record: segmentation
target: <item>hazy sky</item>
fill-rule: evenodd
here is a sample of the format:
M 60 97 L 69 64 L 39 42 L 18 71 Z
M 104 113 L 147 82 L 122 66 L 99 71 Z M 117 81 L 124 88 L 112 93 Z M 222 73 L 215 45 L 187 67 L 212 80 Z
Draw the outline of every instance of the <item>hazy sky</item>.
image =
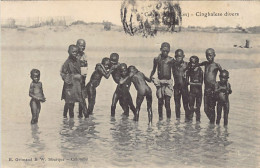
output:
M 69 16 L 76 20 L 83 20 L 87 22 L 101 22 L 104 20 L 110 21 L 114 23 L 119 25 L 121 24 L 120 13 L 121 2 L 123 2 L 119 0 L 114 1 L 1 1 L 1 18 L 8 18 L 23 19 L 29 17 L 36 17 Z M 256 26 L 260 26 L 260 1 L 215 1 L 211 2 L 207 1 L 181 1 L 180 4 L 183 13 L 193 14 L 194 16 L 187 17 L 183 17 L 183 26 L 230 26 L 235 27 L 236 25 L 240 25 L 244 27 Z M 223 13 L 227 12 L 234 13 L 239 13 L 239 16 L 235 16 L 231 17 L 226 16 L 218 17 L 220 16 L 211 17 L 195 16 L 197 12 L 219 12 Z

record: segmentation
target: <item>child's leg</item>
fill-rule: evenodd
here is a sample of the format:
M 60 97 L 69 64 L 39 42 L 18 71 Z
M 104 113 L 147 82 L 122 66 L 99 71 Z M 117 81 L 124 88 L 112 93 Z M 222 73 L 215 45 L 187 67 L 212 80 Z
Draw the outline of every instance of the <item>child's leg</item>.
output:
M 180 109 L 181 105 L 180 101 L 181 97 L 181 93 L 180 89 L 174 87 L 174 94 L 175 108 L 176 118 L 179 119 L 180 117 Z
M 211 119 L 211 115 L 209 109 L 209 100 L 210 92 L 209 94 L 210 91 L 209 90 L 205 88 L 204 93 L 204 111 L 206 114 L 209 120 Z
M 115 115 L 115 113 L 116 105 L 119 99 L 119 95 L 118 95 L 117 91 L 115 91 L 112 99 L 111 112 L 111 116 L 114 117 Z
M 195 111 L 196 115 L 196 121 L 200 121 L 200 115 L 201 117 L 200 110 L 200 109 L 202 101 L 202 94 L 200 91 L 200 95 L 199 93 L 196 97 L 196 107 Z
M 214 124 L 215 120 L 215 102 L 216 104 L 215 100 L 214 95 L 212 88 L 208 87 L 210 88 L 205 88 L 204 97 L 204 109 L 206 114 L 209 119 L 211 124 Z
M 79 113 L 78 117 L 81 118 L 83 117 L 83 110 L 84 108 L 82 103 L 79 103 Z
M 227 126 L 228 125 L 228 121 L 229 107 L 229 101 L 227 101 L 224 105 L 224 126 Z
M 123 110 L 123 114 L 127 116 L 129 116 L 129 107 L 127 98 L 124 96 L 120 95 L 119 98 L 119 103 L 121 107 Z
M 185 110 L 185 119 L 187 120 L 191 120 L 189 118 L 190 114 L 190 110 L 188 105 L 189 101 L 188 88 L 189 87 L 184 87 L 186 88 L 182 88 L 181 91 L 182 98 L 184 110 Z
M 63 117 L 66 118 L 67 118 L 67 113 L 69 109 L 69 103 L 65 103 L 64 108 Z
M 136 115 L 136 109 L 133 103 L 133 101 L 130 93 L 129 90 L 126 94 L 127 98 L 127 102 L 130 108 L 134 115 L 135 117 Z M 128 114 L 129 116 L 129 113 Z
M 96 88 L 91 84 L 89 84 L 87 88 L 89 89 L 87 89 L 88 99 L 88 105 L 89 103 L 88 110 L 88 115 L 89 115 L 93 114 L 94 104 L 95 106 L 96 92 Z
M 163 98 L 158 98 L 158 108 L 159 120 L 162 120 L 163 119 L 163 115 L 162 110 L 163 112 L 163 107 L 164 101 L 163 103 Z
M 217 104 L 217 115 L 216 124 L 220 124 L 221 116 L 223 104 L 219 102 Z
M 37 115 L 38 108 L 37 105 L 36 100 L 32 99 L 31 98 L 30 104 L 32 116 L 31 124 L 35 124 L 36 123 Z
M 149 123 L 152 122 L 153 115 L 152 110 L 152 93 L 149 93 L 146 97 L 147 105 L 148 117 Z
M 38 100 L 37 104 L 37 108 L 36 119 L 36 123 L 38 123 L 39 114 L 41 109 L 41 104 Z
M 79 118 L 82 118 L 84 116 L 82 115 L 83 113 L 86 118 L 88 117 L 87 112 L 87 107 L 85 99 L 83 99 L 83 102 L 80 102 L 79 105 L 82 109 L 81 108 L 81 113 L 79 113 Z
M 138 122 L 139 119 L 139 114 L 141 105 L 144 99 L 144 96 L 143 95 L 139 95 L 138 93 L 136 100 L 136 107 L 137 117 L 136 118 Z
M 189 95 L 189 101 L 190 113 L 189 118 L 190 120 L 194 117 L 193 116 L 195 109 L 194 104 L 195 106 L 195 95 L 191 93 Z
M 69 103 L 69 114 L 70 118 L 74 118 L 74 107 L 75 103 Z
M 171 97 L 169 96 L 165 96 L 165 105 L 167 117 L 167 119 L 170 119 L 171 118 L 171 114 L 170 101 Z

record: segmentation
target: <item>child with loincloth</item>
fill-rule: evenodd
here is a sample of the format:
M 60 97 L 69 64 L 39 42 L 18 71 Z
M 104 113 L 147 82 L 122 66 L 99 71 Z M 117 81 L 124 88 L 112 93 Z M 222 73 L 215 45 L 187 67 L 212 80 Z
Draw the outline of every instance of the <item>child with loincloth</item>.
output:
M 200 115 L 200 110 L 202 99 L 202 89 L 203 77 L 203 73 L 202 69 L 198 66 L 199 62 L 199 58 L 196 56 L 192 56 L 190 57 L 189 68 L 187 72 L 187 79 L 189 83 L 190 87 L 189 98 L 189 104 L 190 112 L 189 119 L 192 120 L 194 112 L 196 113 L 196 121 L 199 122 L 200 122 L 200 118 L 201 114 Z M 196 105 L 195 107 L 195 103 L 196 101 Z
M 227 126 L 228 124 L 229 105 L 229 94 L 233 93 L 232 92 L 230 83 L 228 81 L 229 76 L 229 72 L 226 70 L 222 70 L 219 75 L 220 81 L 216 82 L 215 87 L 215 94 L 217 102 L 217 115 L 216 124 L 220 124 L 220 122 L 222 110 L 223 108 L 224 114 L 224 126 Z
M 170 44 L 166 42 L 165 42 L 161 44 L 161 49 L 160 47 L 161 54 L 157 57 L 154 58 L 153 67 L 150 77 L 151 81 L 153 79 L 155 85 L 157 90 L 156 94 L 158 99 L 158 106 L 159 120 L 163 120 L 163 115 L 162 110 L 164 102 L 165 102 L 166 113 L 167 115 L 167 119 L 171 119 L 171 115 L 170 100 L 172 95 L 173 89 L 173 83 L 171 78 L 172 68 L 172 67 L 175 62 L 174 58 L 173 58 L 167 55 L 170 51 Z M 157 68 L 158 79 L 154 79 L 153 76 L 155 74 L 156 70 Z
M 96 89 L 100 84 L 101 80 L 103 76 L 104 76 L 107 80 L 114 69 L 114 67 L 113 65 L 110 69 L 109 66 L 110 66 L 110 62 L 109 58 L 105 57 L 106 58 L 103 58 L 101 63 L 96 64 L 95 70 L 92 74 L 90 80 L 86 86 L 86 89 L 88 101 L 88 106 L 87 117 L 92 114 L 93 114 L 94 104 L 95 106 L 96 94 Z
M 42 87 L 42 83 L 38 80 L 40 80 L 40 71 L 37 69 L 32 69 L 31 71 L 31 75 L 32 83 L 30 84 L 29 95 L 31 98 L 30 104 L 32 116 L 31 124 L 35 124 L 38 123 L 39 114 L 41 109 L 41 102 L 45 102 L 46 100 L 45 96 L 44 95 Z
M 214 62 L 214 59 L 216 55 L 215 52 L 215 50 L 211 48 L 208 48 L 206 51 L 206 55 L 207 61 L 205 61 L 199 64 L 199 66 L 205 66 L 204 77 L 204 82 L 205 86 L 204 91 L 204 110 L 211 124 L 214 124 L 215 122 L 215 110 L 216 102 L 214 94 L 216 79 L 217 73 L 222 70 L 221 66 L 218 63 Z
M 87 74 L 88 66 L 87 57 L 84 52 L 86 45 L 86 44 L 85 40 L 81 39 L 78 39 L 76 43 L 77 47 L 78 45 L 79 50 L 77 54 L 77 58 L 80 62 L 80 66 L 82 78 L 81 87 L 84 88 L 85 86 L 85 82 Z M 83 117 L 82 112 L 83 112 L 83 108 L 80 102 L 79 107 L 79 113 L 78 117 L 81 118 Z M 82 100 L 85 101 L 85 99 Z
M 182 99 L 183 105 L 185 112 L 185 120 L 188 121 L 189 119 L 189 97 L 188 86 L 188 82 L 186 78 L 186 72 L 188 68 L 188 63 L 183 60 L 184 56 L 185 58 L 184 51 L 181 49 L 177 49 L 175 52 L 175 60 L 176 60 L 172 68 L 174 80 L 174 95 L 175 107 L 176 119 L 180 119 L 180 111 L 181 103 L 180 101 L 182 96 Z
M 62 98 L 60 98 L 65 100 L 65 102 L 63 116 L 65 118 L 67 118 L 67 113 L 69 110 L 69 114 L 70 118 L 74 118 L 74 104 L 75 102 L 79 102 L 83 108 L 84 110 L 84 116 L 86 112 L 86 105 L 83 100 L 82 89 L 81 85 L 82 81 L 80 66 L 80 62 L 76 57 L 79 49 L 78 46 L 74 45 L 70 45 L 68 50 L 69 56 L 68 58 L 62 66 L 60 74 L 64 83 L 63 85 Z
M 137 122 L 139 119 L 139 114 L 142 102 L 143 102 L 144 98 L 145 96 L 146 98 L 147 103 L 148 119 L 149 123 L 152 122 L 152 116 L 153 118 L 152 109 L 152 92 L 151 88 L 147 85 L 146 81 L 149 82 L 152 80 L 147 77 L 141 72 L 137 70 L 135 66 L 129 66 L 128 68 L 129 74 L 130 79 L 131 77 L 131 81 L 134 85 L 137 91 L 136 106 L 137 119 L 136 117 Z

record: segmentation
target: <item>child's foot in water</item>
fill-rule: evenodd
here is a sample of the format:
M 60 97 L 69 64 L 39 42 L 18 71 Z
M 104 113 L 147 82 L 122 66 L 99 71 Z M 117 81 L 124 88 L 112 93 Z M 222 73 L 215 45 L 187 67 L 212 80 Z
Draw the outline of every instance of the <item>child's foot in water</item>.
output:
M 78 115 L 78 118 L 83 118 L 83 115 Z
M 31 120 L 31 124 L 36 124 L 37 122 L 35 120 Z
M 134 121 L 138 121 L 136 114 L 133 118 Z

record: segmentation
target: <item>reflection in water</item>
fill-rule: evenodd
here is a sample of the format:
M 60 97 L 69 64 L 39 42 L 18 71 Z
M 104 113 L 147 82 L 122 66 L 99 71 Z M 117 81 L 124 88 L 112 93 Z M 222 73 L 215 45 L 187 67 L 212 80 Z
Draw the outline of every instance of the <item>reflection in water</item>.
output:
M 33 124 L 32 126 L 31 124 L 31 129 L 32 143 L 27 144 L 29 148 L 29 150 L 33 151 L 36 155 L 37 154 L 41 153 L 41 151 L 44 151 L 45 147 L 45 145 L 40 138 L 41 131 L 40 133 L 39 128 L 40 127 L 36 124 Z
M 98 150 L 97 140 L 101 138 L 97 134 L 100 133 L 95 130 L 97 123 L 94 122 L 95 118 L 91 118 L 89 119 L 79 119 L 78 121 L 78 125 L 75 125 L 75 123 L 74 119 L 64 119 L 61 128 L 60 134 L 61 146 L 60 148 L 63 158 L 69 159 L 68 165 L 78 166 L 83 163 L 88 161 L 89 157 L 92 157 L 92 153 L 96 150 Z
M 127 118 L 123 118 L 118 122 L 114 121 L 112 118 L 110 123 L 112 127 L 110 130 L 111 130 L 112 139 L 113 139 L 111 146 L 112 146 L 113 151 L 111 151 L 112 156 L 111 156 L 113 159 L 112 164 L 115 164 L 119 166 L 125 166 L 129 165 L 133 161 L 132 158 L 135 154 L 134 151 L 138 146 L 138 136 L 136 135 L 138 131 L 138 129 L 135 130 L 136 126 L 134 122 Z

